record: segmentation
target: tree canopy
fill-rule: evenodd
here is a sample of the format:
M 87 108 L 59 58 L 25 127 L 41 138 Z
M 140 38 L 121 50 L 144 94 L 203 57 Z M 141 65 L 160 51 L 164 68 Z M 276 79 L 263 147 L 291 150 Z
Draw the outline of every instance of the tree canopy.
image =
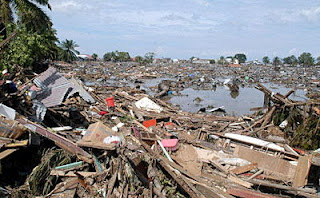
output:
M 297 65 L 298 63 L 298 59 L 293 55 L 283 58 L 283 63 L 286 64 L 293 65 Z
M 317 63 L 315 64 L 320 65 L 320 56 L 318 56 L 316 60 L 317 60 Z
M 145 58 L 146 62 L 151 63 L 153 62 L 155 54 L 154 52 L 149 52 L 145 54 Z
M 93 60 L 96 61 L 98 57 L 99 56 L 95 53 L 93 53 L 92 56 Z
M 303 53 L 298 57 L 299 63 L 300 64 L 304 66 L 310 66 L 314 65 L 315 60 L 314 59 L 311 54 L 312 53 L 303 52 L 305 53 Z
M 239 60 L 239 63 L 245 63 L 247 59 L 247 58 L 245 54 L 237 54 L 233 57 Z
M 13 23 L 17 22 L 18 26 L 24 25 L 28 31 L 37 32 L 44 32 L 51 28 L 52 24 L 50 19 L 47 15 L 38 5 L 47 6 L 51 10 L 50 3 L 49 5 L 49 0 L 31 0 L 33 1 L 25 0 L 0 0 L 0 26 L 7 28 L 7 26 Z M 6 31 L 0 32 L 0 35 L 4 35 L 8 32 Z M 13 20 L 16 16 L 17 20 Z
M 281 59 L 280 58 L 276 56 L 277 57 L 274 57 L 273 61 L 273 65 L 277 66 L 278 65 L 282 64 Z
M 56 36 L 56 31 L 52 29 L 47 31 L 43 33 L 33 32 L 30 31 L 25 28 L 20 28 L 16 30 L 17 35 L 8 45 L 4 51 L 0 55 L 0 64 L 1 66 L 0 70 L 4 68 L 8 68 L 14 66 L 29 67 L 37 63 L 45 62 L 47 59 L 51 59 L 51 60 L 56 58 L 58 54 L 58 48 L 56 44 L 58 40 Z
M 103 59 L 105 61 L 124 62 L 129 61 L 131 58 L 128 52 L 126 52 L 116 51 L 118 50 L 110 52 L 104 54 Z
M 61 60 L 68 62 L 71 62 L 77 59 L 77 56 L 75 55 L 79 54 L 79 50 L 78 52 L 75 48 L 79 47 L 79 46 L 75 41 L 66 39 L 60 43 L 59 44 L 60 49 L 61 47 L 60 55 L 59 55 Z
M 264 56 L 262 59 L 262 61 L 265 65 L 270 63 L 270 58 L 268 56 Z

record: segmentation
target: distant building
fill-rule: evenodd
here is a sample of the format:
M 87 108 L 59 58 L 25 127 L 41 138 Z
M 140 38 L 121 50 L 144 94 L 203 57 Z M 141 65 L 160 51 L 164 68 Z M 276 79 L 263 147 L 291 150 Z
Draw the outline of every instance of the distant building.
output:
M 243 65 L 239 64 L 230 64 L 227 66 L 232 67 L 241 67 Z
M 210 64 L 210 59 L 204 59 L 194 58 L 193 60 L 192 58 L 192 63 L 197 64 Z
M 170 63 L 171 62 L 171 58 L 157 58 L 153 60 L 153 63 Z
M 229 64 L 239 64 L 239 60 L 235 58 L 227 57 L 229 58 L 225 58 L 225 61 Z
M 93 60 L 93 59 L 90 55 L 86 54 L 78 54 L 80 55 L 75 55 L 81 60 Z
M 172 63 L 179 63 L 180 62 L 179 59 L 172 59 L 172 61 L 171 59 Z
M 247 61 L 244 63 L 242 64 L 245 65 L 264 65 L 257 59 L 252 61 Z

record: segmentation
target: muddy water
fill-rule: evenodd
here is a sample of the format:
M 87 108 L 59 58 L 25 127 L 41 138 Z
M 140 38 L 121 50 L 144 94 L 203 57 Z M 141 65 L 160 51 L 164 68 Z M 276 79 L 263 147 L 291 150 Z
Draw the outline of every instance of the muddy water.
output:
M 258 107 L 262 107 L 264 99 L 264 94 L 260 91 L 252 87 L 240 87 L 239 94 L 231 94 L 228 88 L 223 86 L 219 86 L 214 90 L 196 90 L 192 88 L 187 88 L 181 91 L 179 95 L 175 94 L 167 101 L 173 104 L 179 105 L 182 110 L 190 112 L 198 112 L 200 108 L 206 108 L 209 106 L 213 107 L 217 107 L 224 106 L 227 114 L 232 115 L 244 115 L 253 113 L 249 108 Z M 87 86 L 94 85 L 101 85 L 116 86 L 120 87 L 125 86 L 134 87 L 140 85 L 140 90 L 145 90 L 148 94 L 153 95 L 155 94 L 154 90 L 156 90 L 157 85 L 164 80 L 171 80 L 175 81 L 175 78 L 156 78 L 152 79 L 141 79 L 142 83 L 135 83 L 125 80 L 110 80 L 98 82 L 92 82 L 88 81 L 85 83 Z M 269 89 L 276 93 L 286 94 L 292 88 L 287 88 L 282 85 L 267 83 L 263 84 Z M 290 96 L 290 99 L 301 101 L 306 101 L 305 91 L 301 89 L 297 89 L 295 93 Z M 198 102 L 195 100 L 198 96 L 203 101 Z M 217 79 L 223 83 L 224 79 Z
M 170 103 L 179 105 L 183 111 L 196 112 L 201 108 L 211 106 L 216 107 L 225 106 L 226 112 L 230 115 L 241 115 L 250 114 L 254 113 L 249 108 L 256 107 L 262 107 L 264 100 L 264 94 L 260 91 L 254 88 L 244 87 L 246 88 L 240 88 L 239 94 L 231 94 L 227 88 L 220 86 L 215 91 L 211 90 L 195 90 L 191 88 L 187 88 L 181 92 L 181 96 L 173 96 L 169 101 Z M 275 93 L 285 94 L 292 89 L 286 88 L 284 86 L 276 85 L 266 84 L 264 85 Z M 289 97 L 291 99 L 301 101 L 305 101 L 306 99 L 304 90 L 299 89 Z M 203 100 L 198 103 L 195 99 L 199 97 Z

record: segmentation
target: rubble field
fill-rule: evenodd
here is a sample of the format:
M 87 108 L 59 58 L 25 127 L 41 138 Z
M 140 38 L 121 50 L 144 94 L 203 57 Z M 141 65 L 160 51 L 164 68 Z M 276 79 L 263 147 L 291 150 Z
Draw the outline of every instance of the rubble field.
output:
M 144 197 L 245 197 L 319 197 L 320 157 L 320 91 L 320 71 L 318 67 L 274 67 L 259 65 L 236 67 L 213 65 L 203 65 L 187 63 L 173 64 L 162 63 L 143 65 L 133 62 L 121 63 L 85 61 L 71 64 L 56 61 L 39 73 L 25 69 L 17 69 L 14 74 L 6 75 L 0 82 L 0 197 L 119 197 L 123 198 Z

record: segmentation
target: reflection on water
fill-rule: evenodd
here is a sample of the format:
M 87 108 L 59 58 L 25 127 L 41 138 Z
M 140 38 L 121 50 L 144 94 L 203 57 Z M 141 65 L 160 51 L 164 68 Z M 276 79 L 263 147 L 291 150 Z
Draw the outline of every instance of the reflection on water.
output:
M 182 96 L 174 96 L 168 101 L 174 104 L 180 105 L 181 109 L 186 111 L 193 112 L 197 112 L 200 108 L 205 107 L 211 106 L 215 107 L 224 106 L 228 114 L 241 115 L 254 113 L 250 111 L 250 108 L 255 107 L 262 107 L 264 100 L 264 94 L 260 91 L 254 88 L 247 87 L 243 88 L 240 87 L 239 92 L 231 92 L 227 89 L 219 85 L 216 90 L 195 90 L 191 88 L 188 88 L 180 92 Z M 291 90 L 290 88 L 286 88 L 282 86 L 276 85 L 272 85 L 272 88 L 270 88 L 271 84 L 265 84 L 265 86 L 274 92 L 284 94 Z M 301 101 L 305 101 L 306 99 L 304 90 L 299 89 L 289 97 L 291 99 Z M 199 103 L 195 103 L 193 99 L 199 97 L 203 100 Z

